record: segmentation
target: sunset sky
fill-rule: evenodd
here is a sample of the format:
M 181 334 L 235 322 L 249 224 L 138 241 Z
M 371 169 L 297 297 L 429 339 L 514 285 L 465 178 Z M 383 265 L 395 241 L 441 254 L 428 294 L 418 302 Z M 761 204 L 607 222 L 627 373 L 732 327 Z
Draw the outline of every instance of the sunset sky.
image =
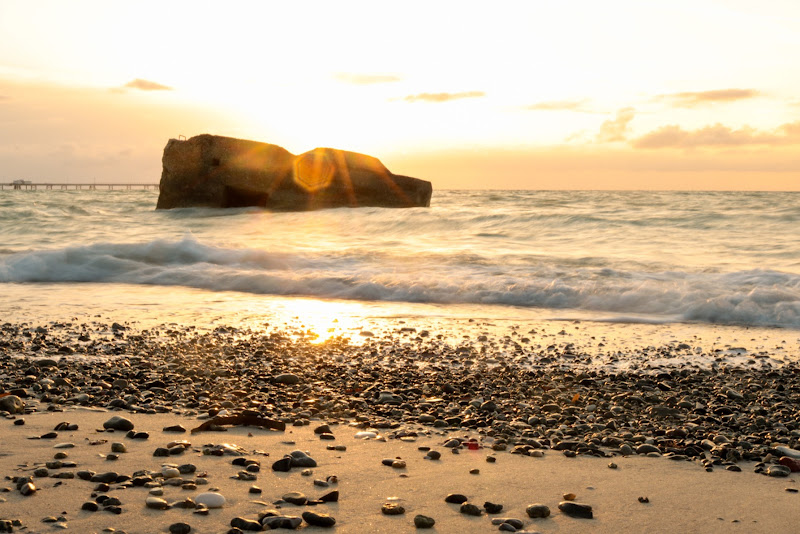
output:
M 169 138 L 210 133 L 277 143 L 297 154 L 322 145 L 378 156 L 393 172 L 432 180 L 434 188 L 607 189 L 800 189 L 800 4 L 797 0 L 543 1 L 511 2 L 338 2 L 68 1 L 0 0 L 0 180 L 158 182 L 163 148 Z

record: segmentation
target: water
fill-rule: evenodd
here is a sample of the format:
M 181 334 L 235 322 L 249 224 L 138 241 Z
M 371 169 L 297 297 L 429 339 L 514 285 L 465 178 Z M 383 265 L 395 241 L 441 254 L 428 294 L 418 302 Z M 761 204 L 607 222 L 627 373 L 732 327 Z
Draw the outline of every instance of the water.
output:
M 800 240 L 796 239 L 800 213 L 800 193 L 702 192 L 435 191 L 431 209 L 340 209 L 299 213 L 277 213 L 251 208 L 225 210 L 193 209 L 154 211 L 157 191 L 0 191 L 0 282 L 17 293 L 54 283 L 63 291 L 85 291 L 87 284 L 159 287 L 161 295 L 190 287 L 211 296 L 234 291 L 243 301 L 272 296 L 346 300 L 361 303 L 415 303 L 444 306 L 489 306 L 495 309 L 534 310 L 552 317 L 580 317 L 600 320 L 800 328 Z
M 192 209 L 154 211 L 157 191 L 0 191 L 0 283 L 15 285 L 16 292 L 43 283 L 75 288 L 78 283 L 194 288 L 210 293 L 235 292 L 248 295 L 296 296 L 357 301 L 512 307 L 611 321 L 679 322 L 800 329 L 800 241 L 796 237 L 800 214 L 800 193 L 702 192 L 436 191 L 430 209 L 340 209 L 300 213 L 276 213 L 250 208 L 227 210 Z

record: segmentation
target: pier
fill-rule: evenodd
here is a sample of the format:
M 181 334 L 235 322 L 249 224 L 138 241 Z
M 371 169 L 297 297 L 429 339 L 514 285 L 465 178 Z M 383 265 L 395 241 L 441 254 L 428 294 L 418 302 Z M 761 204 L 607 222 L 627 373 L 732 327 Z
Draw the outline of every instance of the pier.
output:
M 65 190 L 73 189 L 78 190 L 84 189 L 93 190 L 104 188 L 109 190 L 120 189 L 125 189 L 129 190 L 136 189 L 152 189 L 159 190 L 159 183 L 147 183 L 37 183 L 26 181 L 18 181 L 8 183 L 0 183 L 0 190 L 8 189 L 19 190 L 35 190 L 39 189 L 52 190 L 56 189 Z

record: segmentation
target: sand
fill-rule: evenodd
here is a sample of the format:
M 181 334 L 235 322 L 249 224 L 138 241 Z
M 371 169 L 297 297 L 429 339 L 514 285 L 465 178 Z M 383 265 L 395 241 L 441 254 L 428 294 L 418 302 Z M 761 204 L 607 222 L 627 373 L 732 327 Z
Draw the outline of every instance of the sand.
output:
M 336 532 L 411 532 L 415 514 L 424 514 L 437 520 L 432 533 L 495 532 L 491 517 L 522 518 L 526 532 L 796 532 L 800 521 L 800 494 L 786 491 L 786 487 L 798 488 L 797 474 L 784 478 L 772 478 L 752 472 L 752 464 L 741 462 L 742 473 L 718 469 L 707 473 L 697 463 L 645 456 L 604 458 L 581 456 L 570 458 L 550 449 L 539 459 L 484 449 L 453 452 L 442 446 L 448 437 L 464 437 L 468 434 L 418 427 L 420 434 L 414 441 L 354 439 L 358 428 L 345 425 L 332 426 L 336 441 L 323 441 L 312 432 L 317 423 L 280 432 L 250 427 L 231 427 L 227 432 L 169 433 L 161 429 L 177 423 L 191 429 L 203 421 L 171 414 L 134 414 L 97 409 L 73 408 L 64 411 L 26 414 L 24 426 L 15 426 L 11 419 L 0 421 L 0 473 L 5 477 L 1 486 L 11 490 L 0 494 L 0 519 L 18 519 L 23 523 L 14 532 L 41 533 L 62 530 L 57 524 L 41 522 L 45 517 L 65 517 L 69 532 L 93 533 L 111 528 L 131 533 L 168 532 L 169 524 L 186 522 L 198 533 L 226 533 L 234 516 L 256 519 L 258 512 L 273 507 L 285 492 L 300 491 L 313 498 L 333 489 L 340 491 L 340 501 L 304 508 L 284 503 L 280 510 L 287 515 L 300 515 L 305 509 L 334 515 Z M 165 486 L 164 498 L 171 503 L 216 488 L 226 498 L 226 505 L 202 517 L 186 509 L 155 510 L 144 507 L 149 489 L 142 487 L 121 488 L 113 483 L 108 495 L 121 499 L 122 514 L 81 511 L 81 504 L 91 499 L 96 483 L 76 479 L 36 478 L 37 493 L 26 497 L 16 491 L 10 477 L 30 475 L 34 469 L 53 459 L 56 443 L 73 442 L 76 447 L 64 450 L 78 467 L 50 472 L 88 470 L 132 475 L 137 470 L 159 471 L 164 463 L 193 463 L 210 483 L 193 490 Z M 234 457 L 202 455 L 203 444 L 233 443 L 249 451 L 246 457 L 261 460 L 262 468 L 255 482 L 232 479 L 241 468 L 231 464 Z M 295 449 L 307 451 L 318 463 L 311 476 L 302 476 L 299 468 L 287 473 L 272 472 L 270 464 Z M 462 493 L 480 507 L 486 500 L 505 506 L 501 514 L 472 517 L 460 514 L 456 505 L 443 502 L 448 493 Z M 137 430 L 150 432 L 147 440 L 128 439 L 123 432 L 97 432 L 114 413 L 130 418 Z M 576 493 L 576 501 L 593 506 L 594 519 L 570 518 L 556 508 L 564 493 Z M 193 446 L 180 456 L 153 457 L 154 450 L 176 439 L 188 439 Z M 530 519 L 525 514 L 526 505 L 542 502 L 552 510 L 549 519 Z M 55 439 L 27 439 L 49 433 L 63 420 L 80 425 L 77 431 L 60 431 Z M 400 503 L 407 511 L 401 516 L 384 516 L 379 509 L 386 502 Z M 125 442 L 128 451 L 112 462 L 105 458 L 114 442 Z M 400 457 L 408 463 L 404 470 L 383 466 L 382 459 Z M 337 475 L 339 482 L 328 488 L 315 487 L 312 480 Z M 440 460 L 426 460 L 421 445 L 443 452 Z M 264 491 L 260 496 L 247 492 L 254 483 Z M 346 445 L 346 451 L 327 450 L 332 445 Z M 303 524 L 301 529 L 312 531 L 328 530 Z M 495 455 L 497 462 L 487 463 L 486 455 Z M 648 497 L 649 503 L 639 503 L 639 497 Z M 612 460 L 619 468 L 607 467 Z

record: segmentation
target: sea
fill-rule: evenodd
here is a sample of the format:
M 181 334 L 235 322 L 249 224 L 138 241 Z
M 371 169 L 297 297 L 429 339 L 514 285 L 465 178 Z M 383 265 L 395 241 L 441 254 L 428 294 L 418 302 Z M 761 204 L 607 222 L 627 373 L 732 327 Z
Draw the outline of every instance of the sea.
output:
M 451 339 L 468 337 L 466 326 L 558 331 L 569 325 L 588 330 L 587 338 L 612 333 L 623 345 L 715 335 L 703 350 L 729 340 L 728 349 L 751 340 L 772 351 L 783 342 L 783 353 L 797 355 L 800 335 L 800 193 L 779 192 L 522 191 L 492 190 L 435 190 L 429 209 L 344 208 L 305 212 L 273 212 L 257 208 L 155 210 L 157 190 L 0 190 L 0 321 L 39 323 L 70 320 L 128 321 L 143 324 L 191 324 L 201 329 L 226 325 L 290 329 L 324 340 L 336 335 L 360 340 L 379 330 L 391 332 L 400 324 L 447 332 Z

